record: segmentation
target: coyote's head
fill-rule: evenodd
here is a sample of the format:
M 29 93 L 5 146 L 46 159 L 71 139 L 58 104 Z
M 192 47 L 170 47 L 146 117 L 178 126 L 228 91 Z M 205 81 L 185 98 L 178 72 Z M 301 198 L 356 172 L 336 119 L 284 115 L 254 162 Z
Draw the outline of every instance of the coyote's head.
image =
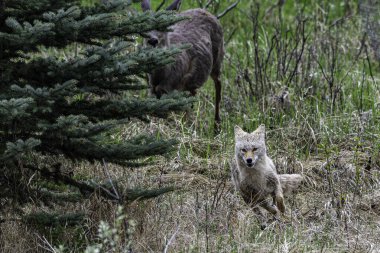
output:
M 260 125 L 256 130 L 251 133 L 247 133 L 242 130 L 239 126 L 235 126 L 235 153 L 240 163 L 245 165 L 250 168 L 255 166 L 255 165 L 262 157 L 266 155 L 265 134 L 265 125 Z

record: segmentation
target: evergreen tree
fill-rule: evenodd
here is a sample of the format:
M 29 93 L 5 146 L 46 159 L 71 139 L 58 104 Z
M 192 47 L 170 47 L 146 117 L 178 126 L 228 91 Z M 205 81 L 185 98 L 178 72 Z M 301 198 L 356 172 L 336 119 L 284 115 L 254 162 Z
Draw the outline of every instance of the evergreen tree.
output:
M 159 100 L 152 98 L 138 98 L 127 94 L 132 90 L 137 90 L 147 88 L 140 81 L 144 73 L 173 62 L 173 56 L 182 49 L 144 49 L 136 47 L 136 35 L 152 30 L 163 30 L 182 19 L 169 12 L 145 13 L 133 12 L 126 1 L 118 0 L 111 0 L 89 7 L 82 7 L 80 1 L 46 0 L 0 0 L 0 194 L 2 215 L 6 207 L 16 210 L 20 205 L 30 202 L 37 203 L 42 201 L 46 203 L 67 201 L 74 202 L 97 192 L 106 198 L 121 202 L 141 198 L 153 197 L 173 189 L 169 188 L 146 190 L 120 189 L 115 182 L 101 183 L 90 180 L 78 180 L 62 165 L 65 160 L 77 162 L 84 161 L 103 161 L 125 165 L 140 165 L 135 161 L 142 157 L 165 154 L 174 148 L 175 140 L 159 140 L 155 137 L 142 135 L 132 139 L 120 142 L 111 140 L 108 133 L 122 124 L 126 124 L 132 117 L 147 120 L 147 116 L 166 117 L 169 112 L 184 110 L 193 101 L 179 94 L 164 97 Z M 78 219 L 78 215 L 50 214 L 39 213 L 35 215 L 20 214 L 28 222 L 39 220 L 45 224 Z

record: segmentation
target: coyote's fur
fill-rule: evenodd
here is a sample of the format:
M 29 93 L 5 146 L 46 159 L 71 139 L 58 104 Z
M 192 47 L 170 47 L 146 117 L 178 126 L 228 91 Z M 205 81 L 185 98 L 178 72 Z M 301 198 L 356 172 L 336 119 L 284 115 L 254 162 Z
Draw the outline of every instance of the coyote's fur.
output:
M 272 160 L 267 156 L 265 140 L 265 125 L 260 125 L 253 133 L 246 133 L 239 127 L 235 125 L 235 155 L 232 160 L 231 164 L 232 180 L 236 188 L 241 194 L 246 203 L 252 206 L 255 211 L 260 215 L 262 215 L 259 205 L 271 213 L 276 215 L 280 212 L 285 212 L 285 206 L 283 194 L 289 193 L 296 189 L 302 180 L 302 176 L 298 174 L 277 174 L 275 166 Z M 273 204 L 268 198 L 273 197 Z

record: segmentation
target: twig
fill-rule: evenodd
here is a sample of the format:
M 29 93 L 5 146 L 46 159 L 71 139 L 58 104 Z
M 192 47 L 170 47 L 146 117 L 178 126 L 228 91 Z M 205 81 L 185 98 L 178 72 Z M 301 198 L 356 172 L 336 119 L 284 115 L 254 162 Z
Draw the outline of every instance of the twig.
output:
M 220 19 L 221 18 L 237 6 L 240 1 L 241 0 L 237 0 L 234 4 L 231 5 L 221 13 L 217 15 L 217 19 Z
M 216 189 L 213 195 L 213 200 L 211 206 L 211 212 L 209 213 L 213 213 L 217 206 L 220 201 L 221 197 L 223 196 L 224 190 L 226 186 L 226 179 L 227 179 L 225 175 L 221 175 L 223 176 L 219 179 L 218 180 Z
M 374 76 L 372 70 L 371 64 L 368 52 L 368 48 L 366 44 L 365 46 L 365 50 L 367 63 L 368 63 L 369 71 L 372 81 L 375 82 Z
M 271 5 L 265 12 L 264 17 L 265 18 L 267 18 L 272 12 L 274 8 L 278 6 L 277 2 L 276 4 Z
M 236 32 L 238 30 L 237 27 L 234 27 L 233 31 L 232 31 L 225 41 L 225 47 L 230 42 L 233 36 Z
M 203 8 L 203 4 L 201 0 L 197 0 L 197 1 L 199 8 Z
M 116 195 L 117 199 L 120 200 L 120 196 L 117 190 L 114 185 L 109 173 L 107 164 L 106 163 L 104 159 L 104 158 L 102 159 L 103 163 L 103 170 L 107 176 L 111 185 L 115 195 Z
M 320 61 L 318 60 L 316 60 L 316 61 L 319 66 L 323 76 L 325 80 L 329 83 L 330 83 L 330 80 L 325 71 Z
M 180 226 L 178 225 L 176 230 L 171 237 L 165 246 L 164 251 L 162 252 L 167 253 L 167 251 L 170 245 L 174 239 L 179 230 Z
M 351 15 L 341 17 L 333 21 L 331 25 L 330 24 L 329 29 L 332 27 L 342 23 L 344 21 L 353 17 L 354 15 L 351 14 Z
M 49 252 L 56 253 L 57 253 L 57 252 L 53 246 L 51 244 L 46 238 L 45 236 L 41 236 L 36 233 L 37 238 L 43 242 L 41 243 L 45 244 L 43 245 L 40 244 L 39 246 L 45 250 Z
M 166 10 L 179 10 L 180 6 L 181 6 L 182 2 L 181 0 L 175 0 L 169 7 L 168 6 Z
M 104 193 L 106 193 L 107 196 L 111 196 L 113 201 L 114 200 L 120 201 L 120 200 L 115 194 L 111 192 L 106 188 L 103 186 L 92 180 L 90 182 L 93 184 Z
M 203 9 L 207 9 L 214 1 L 215 0 L 209 0 L 206 4 Z
M 166 2 L 166 0 L 163 0 L 157 8 L 156 7 L 156 12 L 159 11 Z
M 296 45 L 294 49 L 291 53 L 291 57 L 293 57 L 294 53 L 297 52 L 298 46 L 300 43 L 301 40 L 301 50 L 298 56 L 295 60 L 295 65 L 293 70 L 288 77 L 285 83 L 287 87 L 290 84 L 297 72 L 298 66 L 300 65 L 304 51 L 306 43 L 307 39 L 308 41 L 308 36 L 306 35 L 305 37 L 305 24 L 307 21 L 306 19 L 302 21 L 298 21 L 300 22 L 298 25 L 297 30 L 301 30 L 299 31 L 299 35 L 300 33 L 302 38 L 296 40 Z M 290 64 L 290 60 L 286 70 L 286 72 Z

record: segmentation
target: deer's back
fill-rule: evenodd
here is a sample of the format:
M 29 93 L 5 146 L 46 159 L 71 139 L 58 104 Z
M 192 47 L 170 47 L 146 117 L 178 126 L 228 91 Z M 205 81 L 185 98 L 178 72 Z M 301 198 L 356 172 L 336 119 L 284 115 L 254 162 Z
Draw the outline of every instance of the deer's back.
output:
M 173 26 L 173 32 L 169 34 L 171 42 L 174 44 L 186 42 L 192 44 L 194 48 L 194 51 L 201 50 L 210 52 L 214 62 L 222 59 L 218 59 L 223 56 L 224 52 L 223 43 L 223 31 L 219 21 L 214 15 L 202 9 L 190 9 L 179 14 L 182 16 L 186 16 L 191 19 L 178 23 Z
M 185 16 L 189 18 L 172 26 L 173 31 L 172 35 L 175 34 L 180 34 L 185 38 L 191 43 L 196 43 L 200 36 L 210 36 L 210 40 L 215 43 L 219 44 L 223 42 L 223 31 L 219 21 L 214 15 L 205 10 L 201 9 L 191 9 L 178 14 L 181 16 Z M 175 36 L 171 39 L 175 40 Z
M 170 27 L 172 31 L 168 33 L 168 38 L 170 45 L 181 44 L 191 44 L 191 48 L 187 49 L 181 54 L 177 56 L 175 63 L 157 71 L 153 77 L 153 85 L 159 85 L 167 91 L 175 89 L 193 91 L 202 86 L 212 72 L 216 69 L 219 71 L 224 53 L 223 42 L 223 30 L 217 18 L 208 12 L 202 9 L 191 9 L 178 14 L 190 18 L 180 22 Z

